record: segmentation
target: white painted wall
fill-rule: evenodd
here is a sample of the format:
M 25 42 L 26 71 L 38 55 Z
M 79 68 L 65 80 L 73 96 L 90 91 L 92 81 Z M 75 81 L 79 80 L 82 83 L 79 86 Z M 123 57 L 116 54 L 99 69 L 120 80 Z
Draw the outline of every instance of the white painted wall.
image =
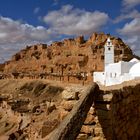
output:
M 121 61 L 121 73 L 124 74 L 125 73 L 129 73 L 129 72 L 131 68 L 136 62 L 127 62 Z
M 93 75 L 94 82 L 98 83 L 102 85 L 105 85 L 105 77 L 104 72 L 94 72 Z
M 110 64 L 109 63 L 106 67 L 105 65 L 105 72 L 94 72 L 94 82 L 96 82 L 102 85 L 109 86 L 113 85 L 120 84 L 125 81 L 128 81 L 136 78 L 135 76 L 129 73 L 130 69 L 136 64 L 133 62 L 129 62 L 119 61 L 121 62 Z
M 106 77 L 117 77 L 121 75 L 121 63 L 112 63 L 114 64 L 110 64 L 106 66 L 105 67 L 105 73 Z
M 119 84 L 121 83 L 120 77 L 115 78 L 111 78 L 109 77 L 107 78 L 106 79 L 105 86 L 109 86 Z
M 128 73 L 124 73 L 126 74 L 122 75 L 120 79 L 121 79 L 121 83 L 125 81 L 129 81 L 135 79 L 135 78 Z
M 140 62 L 138 63 L 137 63 L 134 65 L 133 66 L 130 70 L 129 73 L 134 77 L 140 77 Z

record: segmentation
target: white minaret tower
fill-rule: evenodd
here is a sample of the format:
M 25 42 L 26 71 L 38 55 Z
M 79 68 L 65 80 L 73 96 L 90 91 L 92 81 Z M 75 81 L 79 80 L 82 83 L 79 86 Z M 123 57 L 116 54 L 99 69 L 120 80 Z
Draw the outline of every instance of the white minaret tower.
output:
M 106 67 L 108 64 L 114 63 L 114 47 L 111 40 L 109 39 L 111 38 L 108 38 L 106 43 L 105 46 L 105 53 L 104 51 L 105 59 L 105 63 L 104 61 Z

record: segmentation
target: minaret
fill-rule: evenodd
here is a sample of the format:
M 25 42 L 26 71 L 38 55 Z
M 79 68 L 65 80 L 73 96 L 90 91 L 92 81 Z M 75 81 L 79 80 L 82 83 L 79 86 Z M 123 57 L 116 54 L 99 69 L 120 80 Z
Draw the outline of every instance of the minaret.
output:
M 106 43 L 105 46 L 105 53 L 104 51 L 105 59 L 105 63 L 104 61 L 106 67 L 108 64 L 114 63 L 114 47 L 111 40 L 109 39 L 111 38 L 108 38 Z

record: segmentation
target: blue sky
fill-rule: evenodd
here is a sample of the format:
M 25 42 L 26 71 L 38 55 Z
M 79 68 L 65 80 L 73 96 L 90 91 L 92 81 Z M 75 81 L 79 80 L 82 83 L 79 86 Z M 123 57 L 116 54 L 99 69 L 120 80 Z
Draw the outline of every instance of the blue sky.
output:
M 134 51 L 138 55 L 140 55 L 140 42 L 139 44 L 140 36 L 140 0 L 78 0 L 26 0 L 0 0 L 0 62 L 8 59 L 16 52 L 23 48 L 28 44 L 43 43 L 49 43 L 56 40 L 62 40 L 63 38 L 74 37 L 79 35 L 83 35 L 88 37 L 94 32 L 102 32 L 109 33 L 114 36 L 121 37 Z

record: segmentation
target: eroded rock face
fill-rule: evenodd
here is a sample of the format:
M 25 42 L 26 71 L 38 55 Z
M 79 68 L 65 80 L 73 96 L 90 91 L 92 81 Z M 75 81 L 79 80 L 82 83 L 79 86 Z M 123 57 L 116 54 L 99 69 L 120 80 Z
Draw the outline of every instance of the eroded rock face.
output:
M 66 125 L 65 130 L 72 136 L 74 135 L 68 132 L 67 126 L 74 128 L 74 132 L 78 133 L 76 127 L 77 127 L 80 119 L 84 116 L 85 119 L 81 122 L 82 125 L 81 130 L 76 140 L 85 140 L 89 139 L 98 140 L 111 140 L 115 138 L 117 140 L 123 139 L 124 140 L 139 140 L 140 136 L 139 129 L 140 131 L 140 101 L 139 103 L 140 95 L 139 93 L 140 89 L 140 81 L 132 81 L 113 87 L 104 88 L 97 91 L 95 89 L 95 94 L 92 91 L 89 99 L 93 98 L 96 94 L 96 97 L 93 103 L 89 105 L 89 101 L 85 102 L 82 97 L 87 95 L 87 86 L 83 86 L 74 84 L 70 84 L 65 87 L 63 82 L 58 87 L 58 82 L 56 85 L 52 85 L 47 82 L 40 80 L 23 80 L 0 80 L 0 140 L 21 139 L 35 140 L 39 140 L 45 138 L 51 134 L 54 135 L 55 130 L 60 126 L 62 126 L 60 130 L 64 129 L 64 124 L 66 121 L 66 124 L 70 122 L 71 125 Z M 62 92 L 66 90 L 66 92 L 71 91 L 74 93 L 79 92 L 78 99 L 72 98 L 74 99 L 67 100 L 62 96 Z M 74 112 L 76 119 L 69 118 Z M 88 112 L 83 112 L 87 107 L 90 108 Z M 36 92 L 42 93 L 36 96 Z M 81 110 L 77 110 L 77 106 L 79 109 L 79 105 Z M 85 106 L 81 106 L 82 104 Z
M 45 78 L 53 80 L 57 80 L 71 82 L 76 83 L 80 81 L 92 81 L 92 73 L 95 71 L 101 71 L 103 70 L 104 62 L 104 45 L 106 41 L 106 40 L 109 36 L 112 40 L 115 47 L 115 62 L 118 62 L 120 60 L 126 60 L 126 61 L 130 60 L 133 56 L 131 49 L 119 38 L 116 38 L 106 34 L 102 33 L 99 34 L 95 33 L 86 41 L 83 36 L 78 37 L 74 39 L 65 39 L 64 41 L 60 42 L 55 42 L 53 43 L 49 46 L 45 44 L 39 44 L 31 46 L 28 46 L 23 50 L 14 55 L 10 61 L 5 63 L 5 67 L 4 72 L 7 73 L 18 73 L 18 76 L 15 78 L 22 78 L 26 77 L 31 78 Z M 11 76 L 15 77 L 14 75 Z
M 42 139 L 45 137 L 55 129 L 63 120 L 70 112 L 74 106 L 80 98 L 74 98 L 71 100 L 65 100 L 62 95 L 62 92 L 65 91 L 67 92 L 70 91 L 74 93 L 78 92 L 80 96 L 85 88 L 82 87 L 84 86 L 77 85 L 76 87 L 68 86 L 65 87 L 64 84 L 59 83 L 55 84 L 50 83 L 40 80 L 28 80 L 6 79 L 4 80 L 0 80 L 0 140 L 12 140 L 17 139 L 38 140 Z

